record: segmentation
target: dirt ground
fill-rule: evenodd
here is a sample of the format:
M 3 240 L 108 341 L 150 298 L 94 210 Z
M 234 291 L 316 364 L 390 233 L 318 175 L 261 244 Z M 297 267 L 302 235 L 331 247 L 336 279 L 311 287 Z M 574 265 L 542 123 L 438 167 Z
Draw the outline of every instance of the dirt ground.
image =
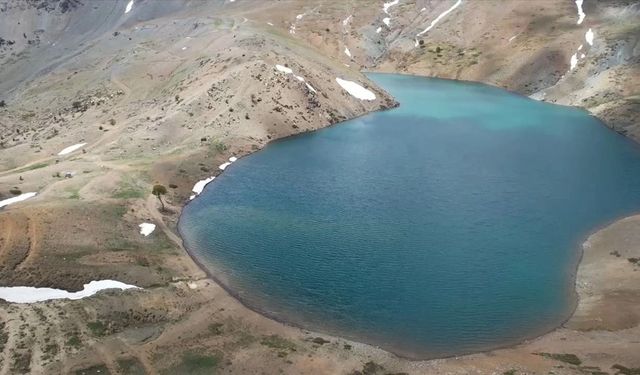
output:
M 333 1 L 165 1 L 135 0 L 129 13 L 124 13 L 128 1 L 18 0 L 0 3 L 0 141 L 0 200 L 13 196 L 11 191 L 38 192 L 37 197 L 0 209 L 0 286 L 23 285 L 79 290 L 90 280 L 112 279 L 140 286 L 143 290 L 109 291 L 87 299 L 29 304 L 0 303 L 0 373 L 155 374 L 219 373 L 250 374 L 640 374 L 640 216 L 625 218 L 595 232 L 586 241 L 575 284 L 580 298 L 574 316 L 561 327 L 541 337 L 510 348 L 453 358 L 424 361 L 408 360 L 368 345 L 287 326 L 248 310 L 204 274 L 183 249 L 175 225 L 196 181 L 221 173 L 218 166 L 233 156 L 239 157 L 258 150 L 272 140 L 328 126 L 363 114 L 396 106 L 395 101 L 359 71 L 389 71 L 486 82 L 544 100 L 587 108 L 615 129 L 638 140 L 640 7 L 633 1 L 585 2 L 586 19 L 579 25 L 574 1 L 464 1 L 421 38 L 415 36 L 455 2 L 402 0 L 384 12 L 382 5 L 363 0 Z M 357 82 L 377 94 L 375 101 L 362 101 L 349 95 L 336 84 L 337 76 Z M 155 183 L 168 187 L 165 212 L 150 191 Z M 138 224 L 152 221 L 158 227 L 148 238 L 140 235 Z M 570 59 L 581 43 L 586 56 L 571 70 Z M 65 147 L 86 142 L 84 147 L 67 155 L 57 155 Z M 584 36 L 589 27 L 596 31 L 593 46 L 587 44 Z M 293 69 L 289 75 L 277 69 L 276 64 Z

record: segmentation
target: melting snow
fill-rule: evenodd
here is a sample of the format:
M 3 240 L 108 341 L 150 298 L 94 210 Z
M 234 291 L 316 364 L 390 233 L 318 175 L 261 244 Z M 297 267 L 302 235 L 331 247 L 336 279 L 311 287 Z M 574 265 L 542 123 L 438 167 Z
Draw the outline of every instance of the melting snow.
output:
M 219 169 L 224 171 L 226 168 L 227 167 L 232 163 L 230 162 L 226 162 L 222 164 L 219 167 Z
M 578 19 L 577 24 L 580 25 L 583 21 L 586 15 L 585 14 L 583 11 L 582 7 L 583 3 L 583 0 L 575 0 L 576 5 L 578 9 Z
M 385 17 L 383 20 L 383 23 L 387 26 L 389 27 L 390 25 L 390 19 L 389 17 Z
M 350 57 L 351 59 L 352 55 L 349 49 L 347 48 L 349 47 L 345 47 L 344 53 L 349 57 Z
M 278 64 L 275 65 L 275 66 L 277 70 L 282 72 L 286 74 L 290 74 L 292 73 L 292 69 L 289 68 Z
M 515 36 L 510 37 L 508 41 L 509 42 L 513 41 L 517 36 L 518 35 L 513 35 Z
M 304 82 L 307 88 L 314 93 L 318 93 L 317 92 L 310 84 L 305 81 L 304 77 L 296 75 L 293 76 L 299 81 Z M 286 74 L 291 74 L 293 73 L 292 69 L 286 67 L 281 65 L 276 65 L 276 69 Z M 230 159 L 231 162 L 236 161 Z M 223 169 L 221 165 L 220 168 L 224 170 L 224 167 Z
M 191 191 L 195 193 L 195 195 L 192 195 L 190 199 L 194 198 L 201 193 L 206 185 L 215 179 L 215 177 L 209 177 L 209 178 L 202 180 L 198 181 L 194 186 Z
M 156 226 L 155 224 L 149 223 L 141 223 L 143 224 L 139 224 L 140 230 L 140 234 L 144 235 L 145 237 L 149 235 L 155 230 Z
M 79 143 L 81 144 L 76 144 L 65 148 L 57 154 L 60 155 L 60 156 L 69 154 L 81 148 L 87 144 L 85 143 Z
M 91 296 L 102 290 L 113 289 L 118 289 L 122 290 L 131 289 L 140 289 L 139 287 L 112 280 L 101 280 L 99 281 L 92 281 L 84 285 L 83 290 L 76 292 L 69 292 L 65 290 L 49 288 L 41 288 L 20 286 L 16 287 L 0 287 L 0 299 L 15 303 L 31 303 L 57 299 L 67 299 L 76 300 Z
M 457 0 L 455 4 L 451 7 L 439 15 L 437 18 L 433 20 L 429 26 L 424 30 L 416 35 L 416 37 L 419 37 L 424 34 L 431 30 L 438 22 L 456 8 L 462 3 L 462 0 Z
M 570 70 L 573 70 L 576 66 L 578 61 L 577 54 L 578 53 L 574 54 L 573 54 L 570 61 Z
M 301 20 L 305 15 L 304 13 L 302 14 L 298 14 L 296 17 L 297 20 Z
M 37 193 L 35 192 L 30 192 L 28 193 L 24 193 L 20 195 L 0 201 L 0 208 L 15 203 L 26 200 L 33 197 L 37 195 Z
M 270 26 L 274 26 L 274 24 L 270 22 L 268 22 L 266 23 Z
M 376 30 L 376 33 L 380 33 L 382 31 L 382 27 L 378 27 Z
M 354 15 L 349 15 L 347 18 L 342 21 L 343 25 L 343 26 L 347 26 L 351 20 L 353 16 Z
M 594 34 L 591 28 L 586 32 L 585 37 L 585 39 L 590 46 L 594 45 L 593 44 L 594 38 Z
M 585 58 L 585 54 L 583 52 L 580 57 L 583 58 Z
M 363 100 L 367 100 L 371 101 L 376 99 L 375 94 L 369 90 L 363 87 L 357 83 L 339 78 L 336 78 L 337 83 L 345 90 L 351 95 L 359 99 Z
M 578 51 L 582 50 L 583 46 L 583 44 L 582 44 L 578 47 Z
M 229 160 L 230 162 L 234 162 L 238 160 L 237 157 L 233 156 L 234 157 L 230 157 Z
M 125 10 L 125 14 L 129 13 L 131 10 L 133 6 L 134 2 L 134 0 L 130 0 L 126 6 Z
M 399 2 L 399 0 L 393 0 L 393 1 L 386 3 L 383 4 L 383 9 L 386 14 L 389 14 L 388 9 L 393 6 L 398 4 Z

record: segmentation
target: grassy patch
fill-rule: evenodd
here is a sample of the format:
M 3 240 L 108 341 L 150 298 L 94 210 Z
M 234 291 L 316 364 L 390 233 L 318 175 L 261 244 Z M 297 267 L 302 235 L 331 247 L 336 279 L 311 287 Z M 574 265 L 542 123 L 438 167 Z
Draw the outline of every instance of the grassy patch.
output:
M 66 191 L 70 194 L 66 197 L 69 199 L 73 199 L 78 200 L 80 199 L 79 189 L 71 189 Z
M 202 354 L 194 352 L 187 352 L 182 355 L 181 362 L 173 368 L 167 370 L 166 374 L 191 374 L 195 375 L 202 374 L 212 374 L 222 361 L 222 354 L 216 354 L 212 355 L 206 354 Z
M 624 366 L 618 364 L 614 364 L 611 368 L 617 370 L 616 375 L 640 375 L 640 368 L 628 368 Z
M 575 354 L 559 353 L 534 353 L 534 354 L 542 356 L 548 358 L 563 362 L 573 365 L 579 366 L 582 362 Z
M 284 357 L 288 354 L 297 350 L 295 343 L 289 340 L 284 338 L 277 335 L 272 335 L 268 336 L 264 336 L 260 342 L 263 345 L 278 351 L 278 357 Z
M 67 346 L 77 349 L 81 347 L 82 343 L 80 339 L 76 334 L 72 334 L 66 342 Z
M 217 335 L 215 336 L 222 334 L 223 330 L 222 331 L 223 325 L 222 323 L 213 323 L 208 326 L 208 331 L 213 335 Z
M 122 359 L 118 359 L 117 361 L 120 372 L 125 375 L 145 375 L 145 371 L 143 365 L 135 358 L 124 358 Z
M 146 196 L 146 192 L 144 188 L 137 183 L 132 177 L 126 177 L 121 180 L 118 188 L 112 196 L 113 198 L 120 199 L 134 199 L 143 198 Z
M 108 374 L 110 373 L 108 369 L 105 364 L 98 364 L 100 365 L 95 365 L 90 367 L 74 371 L 76 375 L 101 375 Z
M 97 337 L 105 336 L 107 333 L 108 326 L 103 322 L 101 321 L 96 321 L 92 322 L 88 322 L 87 325 L 88 328 L 94 336 L 99 336 Z

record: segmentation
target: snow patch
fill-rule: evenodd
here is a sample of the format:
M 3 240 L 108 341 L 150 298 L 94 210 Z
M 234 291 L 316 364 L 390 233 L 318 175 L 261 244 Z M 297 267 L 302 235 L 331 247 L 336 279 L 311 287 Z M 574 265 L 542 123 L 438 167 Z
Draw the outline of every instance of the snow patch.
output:
M 518 35 L 513 35 L 515 36 L 510 37 L 508 41 L 509 43 L 514 40 L 517 36 Z
M 24 193 L 20 195 L 0 201 L 0 208 L 15 203 L 26 200 L 33 197 L 37 195 L 37 193 L 35 192 L 30 192 L 28 193 Z
M 570 62 L 570 70 L 573 70 L 576 66 L 578 61 L 577 54 L 578 53 L 576 53 L 572 55 Z
M 462 0 L 457 0 L 455 4 L 451 7 L 439 15 L 438 16 L 437 18 L 433 20 L 429 26 L 424 30 L 416 35 L 416 37 L 419 37 L 424 34 L 431 30 L 439 21 L 445 17 L 462 3 Z
M 387 14 L 389 14 L 388 9 L 389 11 L 389 8 L 398 4 L 399 2 L 399 0 L 393 0 L 393 1 L 386 3 L 383 4 L 383 11 Z
M 81 148 L 87 144 L 85 143 L 79 143 L 81 144 L 76 144 L 65 148 L 57 154 L 60 156 L 69 154 Z
M 130 12 L 132 9 L 134 2 L 134 0 L 130 0 L 126 6 L 125 11 L 124 13 L 126 14 Z
M 353 17 L 353 15 L 349 15 L 347 18 L 342 21 L 343 26 L 345 26 L 346 27 L 352 19 Z
M 26 286 L 10 287 L 0 287 L 0 298 L 9 302 L 16 303 L 31 303 L 59 299 L 66 299 L 75 300 L 85 298 L 93 295 L 100 291 L 110 289 L 118 289 L 122 290 L 131 289 L 140 289 L 139 287 L 112 280 L 101 280 L 99 281 L 92 281 L 84 285 L 83 290 L 76 292 L 69 292 L 65 290 L 49 288 L 25 287 Z
M 282 72 L 286 74 L 291 74 L 293 72 L 292 69 L 289 68 L 282 65 L 276 64 L 275 66 L 277 70 Z
M 140 230 L 140 234 L 141 234 L 146 237 L 147 236 L 149 235 L 155 230 L 156 226 L 155 224 L 149 223 L 141 223 L 140 225 L 139 223 Z
M 349 49 L 347 48 L 349 47 L 345 47 L 344 53 L 349 57 L 350 57 L 351 59 L 352 55 Z
M 383 19 L 383 23 L 388 27 L 390 27 L 390 19 L 389 17 L 386 17 Z
M 583 1 L 584 0 L 575 0 L 575 3 L 578 9 L 578 19 L 577 24 L 580 25 L 583 21 L 586 16 L 582 9 Z
M 274 24 L 270 22 L 268 22 L 266 23 L 270 26 L 274 26 Z
M 367 89 L 357 83 L 339 78 L 336 78 L 336 82 L 346 91 L 351 95 L 361 100 L 366 100 L 371 101 L 377 99 L 374 93 Z
M 382 27 L 378 27 L 376 30 L 376 34 L 377 32 L 378 34 L 382 31 Z
M 215 179 L 213 176 L 199 181 L 193 186 L 192 190 L 195 194 L 190 197 L 191 200 L 201 193 L 206 185 Z
M 591 28 L 589 28 L 585 35 L 585 39 L 590 46 L 594 45 L 593 44 L 594 38 L 594 34 Z

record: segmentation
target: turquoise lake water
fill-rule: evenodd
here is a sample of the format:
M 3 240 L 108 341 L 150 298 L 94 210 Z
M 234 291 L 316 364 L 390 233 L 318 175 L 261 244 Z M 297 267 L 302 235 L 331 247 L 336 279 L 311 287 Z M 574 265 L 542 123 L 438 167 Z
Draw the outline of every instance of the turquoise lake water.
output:
M 542 103 L 486 85 L 397 75 L 369 74 L 370 78 L 391 93 L 401 104 L 400 108 L 371 114 L 326 129 L 272 143 L 263 150 L 235 162 L 184 209 L 179 228 L 191 253 L 225 286 L 249 306 L 268 315 L 296 325 L 373 344 L 412 358 L 430 358 L 461 354 L 513 344 L 548 331 L 569 317 L 575 304 L 573 281 L 582 243 L 589 232 L 640 208 L 640 147 L 608 129 L 585 111 Z

